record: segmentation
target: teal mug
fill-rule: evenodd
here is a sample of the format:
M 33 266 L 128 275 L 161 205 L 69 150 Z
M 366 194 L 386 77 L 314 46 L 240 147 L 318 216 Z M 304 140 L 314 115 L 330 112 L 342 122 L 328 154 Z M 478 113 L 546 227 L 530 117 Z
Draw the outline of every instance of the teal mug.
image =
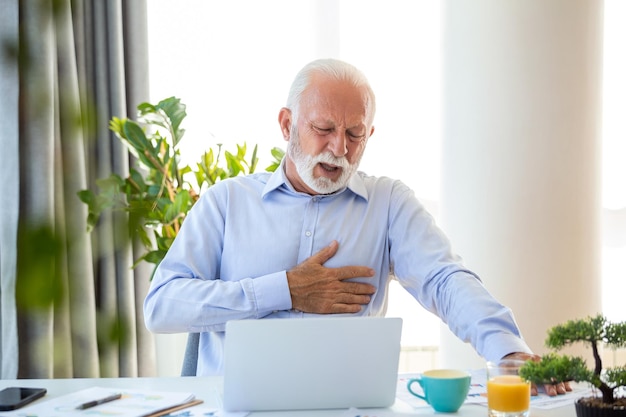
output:
M 471 377 L 469 373 L 461 370 L 441 369 L 425 371 L 419 376 L 408 381 L 407 388 L 411 394 L 424 400 L 432 406 L 435 411 L 442 412 L 457 412 L 467 397 L 470 387 Z M 424 396 L 412 390 L 412 385 L 417 382 L 423 388 Z

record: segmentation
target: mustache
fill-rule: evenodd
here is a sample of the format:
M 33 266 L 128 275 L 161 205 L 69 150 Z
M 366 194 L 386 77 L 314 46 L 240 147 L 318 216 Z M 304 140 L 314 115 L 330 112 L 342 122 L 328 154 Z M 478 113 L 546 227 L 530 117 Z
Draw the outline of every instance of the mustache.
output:
M 315 156 L 311 159 L 316 163 L 323 163 L 333 165 L 339 167 L 343 169 L 347 169 L 351 166 L 346 157 L 335 157 L 332 153 L 328 152 L 323 153 Z

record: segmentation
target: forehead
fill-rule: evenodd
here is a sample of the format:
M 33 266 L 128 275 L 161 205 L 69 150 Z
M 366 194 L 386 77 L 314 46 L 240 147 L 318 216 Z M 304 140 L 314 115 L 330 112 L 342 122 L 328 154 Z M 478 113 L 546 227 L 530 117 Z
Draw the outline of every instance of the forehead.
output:
M 308 119 L 351 125 L 364 124 L 368 125 L 371 111 L 371 105 L 366 89 L 362 87 L 357 87 L 347 81 L 333 79 L 318 75 L 312 77 L 310 84 L 303 93 L 300 104 L 300 114 Z

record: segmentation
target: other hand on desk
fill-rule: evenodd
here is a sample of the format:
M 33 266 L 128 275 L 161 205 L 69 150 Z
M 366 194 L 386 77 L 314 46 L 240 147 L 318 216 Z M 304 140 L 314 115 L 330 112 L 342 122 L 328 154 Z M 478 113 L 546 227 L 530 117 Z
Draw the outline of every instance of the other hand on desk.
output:
M 548 396 L 552 396 L 561 395 L 566 393 L 572 390 L 568 382 L 554 384 L 546 384 L 542 387 L 545 392 Z M 515 352 L 505 356 L 503 359 L 514 359 L 539 362 L 542 358 L 538 355 L 519 352 Z M 538 388 L 535 384 L 531 384 L 531 395 L 535 396 L 538 395 Z

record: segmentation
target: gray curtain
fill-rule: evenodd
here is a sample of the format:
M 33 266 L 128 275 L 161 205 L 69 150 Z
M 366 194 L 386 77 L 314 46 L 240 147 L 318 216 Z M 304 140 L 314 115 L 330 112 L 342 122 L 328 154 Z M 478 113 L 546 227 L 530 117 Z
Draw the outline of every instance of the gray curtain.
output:
M 125 177 L 132 162 L 127 151 L 107 128 L 111 116 L 134 117 L 137 104 L 148 100 L 146 0 L 0 0 L 0 32 L 2 47 L 0 62 L 0 147 L 2 154 L 0 169 L 0 285 L 2 378 L 36 378 L 150 376 L 155 374 L 154 341 L 142 325 L 141 304 L 149 283 L 149 267 L 132 268 L 134 244 L 125 227 L 125 216 L 120 212 L 103 219 L 93 233 L 86 233 L 86 207 L 77 197 L 77 191 L 87 188 L 95 189 L 95 180 L 116 173 Z

